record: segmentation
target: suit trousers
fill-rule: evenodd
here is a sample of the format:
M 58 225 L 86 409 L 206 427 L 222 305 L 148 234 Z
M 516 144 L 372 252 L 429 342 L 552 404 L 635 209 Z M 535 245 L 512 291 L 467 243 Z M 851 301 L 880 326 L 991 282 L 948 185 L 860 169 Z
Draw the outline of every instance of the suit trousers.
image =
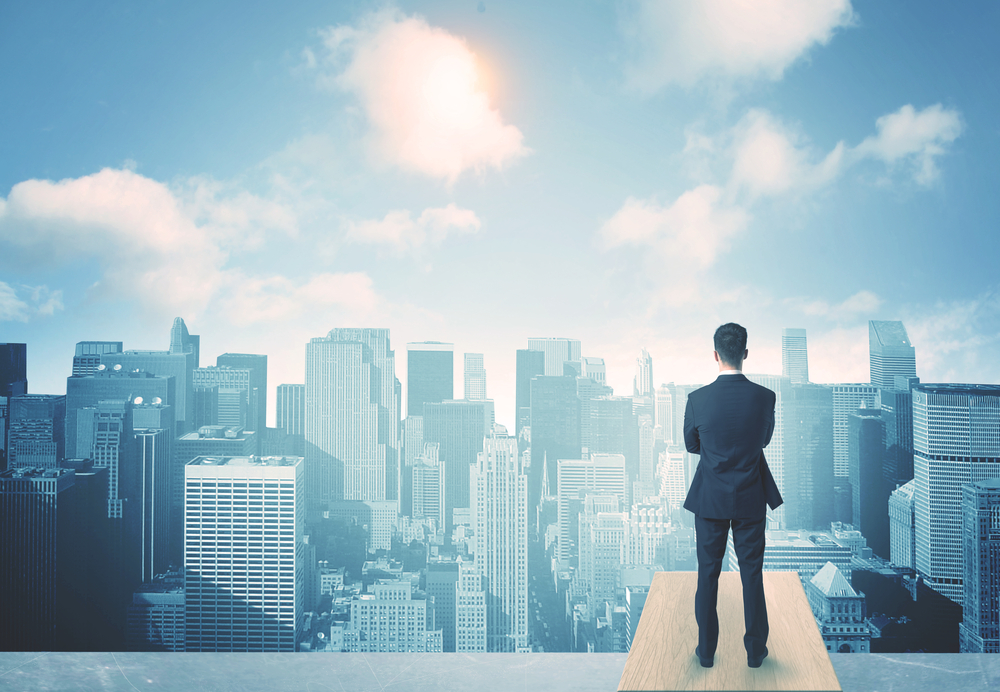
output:
M 695 605 L 696 620 L 699 627 L 699 649 L 702 656 L 711 658 L 716 651 L 719 634 L 719 624 L 717 610 L 718 582 L 725 553 L 730 526 L 733 532 L 734 549 L 738 558 L 742 584 L 745 626 L 744 644 L 749 659 L 757 659 L 763 656 L 769 631 L 762 576 L 765 541 L 764 536 L 766 516 L 759 520 L 737 519 L 713 519 L 695 515 L 698 577 Z

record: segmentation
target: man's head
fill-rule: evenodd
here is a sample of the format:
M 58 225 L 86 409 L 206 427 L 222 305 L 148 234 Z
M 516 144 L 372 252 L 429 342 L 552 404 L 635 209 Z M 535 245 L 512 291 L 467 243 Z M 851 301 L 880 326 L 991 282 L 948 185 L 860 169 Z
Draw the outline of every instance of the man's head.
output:
M 742 363 L 748 352 L 746 348 L 747 338 L 746 328 L 734 323 L 727 323 L 719 326 L 714 335 L 714 343 L 717 360 L 722 364 L 728 365 L 737 370 L 741 369 Z

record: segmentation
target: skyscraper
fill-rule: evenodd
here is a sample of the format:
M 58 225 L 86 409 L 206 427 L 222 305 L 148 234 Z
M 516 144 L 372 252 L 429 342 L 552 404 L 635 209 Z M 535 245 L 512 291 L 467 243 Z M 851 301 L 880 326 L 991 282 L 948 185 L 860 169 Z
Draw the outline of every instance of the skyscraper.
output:
M 914 493 L 915 483 L 911 480 L 893 491 L 888 502 L 888 510 L 890 525 L 890 560 L 895 565 L 914 569 L 915 556 L 915 526 Z
M 256 426 L 257 420 L 251 414 L 250 407 L 252 371 L 247 368 L 235 368 L 227 366 L 197 367 L 192 374 L 192 382 L 194 390 L 194 412 L 191 422 L 194 428 L 209 425 L 237 426 L 250 430 L 259 430 Z M 264 429 L 260 427 L 261 435 Z
M 175 400 L 176 377 L 170 376 L 156 376 L 149 372 L 129 370 L 125 368 L 108 367 L 102 364 L 93 375 L 67 377 L 66 412 L 66 458 L 86 458 L 90 456 L 91 431 L 89 427 L 79 428 L 79 411 L 84 408 L 97 406 L 99 402 L 106 400 L 134 401 L 135 397 L 148 404 L 163 404 L 172 406 Z
M 919 383 L 919 378 L 913 377 L 895 376 L 894 389 L 879 389 L 875 406 L 880 410 L 885 430 L 885 444 L 883 470 L 883 481 L 889 493 L 899 485 L 912 480 L 913 472 L 912 387 Z
M 82 376 L 91 375 L 97 372 L 103 354 L 121 353 L 123 349 L 123 342 L 99 341 L 81 341 L 76 344 L 75 354 L 73 359 L 72 376 Z
M 541 495 L 543 467 L 548 466 L 548 484 L 550 488 L 557 488 L 557 462 L 561 459 L 581 459 L 580 412 L 580 401 L 577 395 L 577 378 L 569 376 L 552 377 L 540 376 L 532 379 L 530 387 L 531 464 L 529 470 L 529 502 L 531 507 L 537 506 Z
M 516 422 L 516 433 L 519 437 L 521 428 L 530 424 L 530 405 L 531 381 L 533 377 L 545 374 L 545 352 L 525 349 L 518 349 L 516 353 L 516 390 L 515 394 L 516 402 L 515 418 Z
M 639 432 L 638 421 L 632 410 L 632 397 L 610 397 L 594 398 L 590 403 L 590 429 L 589 454 L 620 454 L 624 456 L 627 477 L 630 483 L 639 480 Z M 628 493 L 622 502 L 628 502 L 629 498 Z
M 394 369 L 394 355 L 390 345 L 388 329 L 341 329 L 332 329 L 326 337 L 311 339 L 306 350 L 306 462 L 311 497 L 320 501 L 339 500 L 381 501 L 398 499 L 399 407 Z
M 163 400 L 175 407 L 176 434 L 180 435 L 192 428 L 192 417 L 194 404 L 193 371 L 198 367 L 199 357 L 200 337 L 189 334 L 182 318 L 176 318 L 171 330 L 170 347 L 168 351 L 150 351 L 130 350 L 119 353 L 104 353 L 100 354 L 101 362 L 106 370 L 127 372 L 144 371 L 155 376 L 174 377 L 174 394 L 172 398 Z
M 848 417 L 858 410 L 863 401 L 866 408 L 875 408 L 877 392 L 877 388 L 868 384 L 854 383 L 832 385 L 833 393 L 833 438 L 834 476 L 840 478 L 846 478 L 848 474 Z
M 783 498 L 786 486 L 785 471 L 787 455 L 785 451 L 786 439 L 785 429 L 789 406 L 788 402 L 791 394 L 792 383 L 788 377 L 762 374 L 747 374 L 748 379 L 771 390 L 776 393 L 774 427 L 770 441 L 763 451 L 770 471 Z M 785 504 L 770 512 L 769 527 L 775 530 L 786 528 Z
M 434 598 L 435 625 L 441 629 L 443 634 L 442 651 L 447 652 L 456 652 L 457 614 L 457 597 L 460 575 L 460 564 L 452 560 L 430 561 L 427 566 L 426 581 L 427 595 Z
M 834 480 L 833 439 L 833 388 L 816 384 L 791 385 L 784 418 L 785 430 L 784 456 L 791 462 L 785 465 L 783 494 L 786 526 L 789 530 L 805 529 L 823 529 L 833 520 L 833 499 L 832 488 Z
M 884 424 L 879 410 L 862 407 L 848 419 L 848 439 L 849 479 L 852 495 L 852 525 L 867 538 L 868 545 L 877 556 L 888 558 L 890 553 L 888 505 L 889 495 L 888 489 L 883 480 L 884 438 Z
M 918 384 L 913 390 L 915 548 L 915 567 L 927 585 L 958 604 L 963 604 L 964 588 L 961 486 L 997 477 L 1000 466 L 1000 435 L 996 434 L 1000 410 L 1000 385 L 966 384 Z
M 438 342 L 407 343 L 407 416 L 422 415 L 424 403 L 437 403 L 454 398 L 454 381 L 453 344 Z
M 8 469 L 29 467 L 48 468 L 57 468 L 65 458 L 66 395 L 26 395 L 12 396 L 8 401 L 9 428 L 8 437 Z
M 600 384 L 606 384 L 606 365 L 603 358 L 591 357 L 586 357 L 582 359 L 582 376 L 590 379 Z
M 782 330 L 782 376 L 789 378 L 793 384 L 800 384 L 809 382 L 806 329 L 786 328 Z
M 528 481 L 515 438 L 494 435 L 485 441 L 471 474 L 471 490 L 475 521 L 475 567 L 486 583 L 486 650 L 490 652 L 530 652 L 528 637 Z
M 438 445 L 439 459 L 444 474 L 445 525 L 450 528 L 453 521 L 452 513 L 455 508 L 470 508 L 469 485 L 469 472 L 483 446 L 484 437 L 490 432 L 485 427 L 484 402 L 449 400 L 437 403 L 425 403 L 423 407 L 423 438 L 425 449 L 430 442 Z
M 456 586 L 456 617 L 455 648 L 456 652 L 483 653 L 487 652 L 487 620 L 486 593 L 483 575 L 475 568 L 474 563 L 459 562 L 459 577 Z
M 267 355 L 226 353 L 217 357 L 217 367 L 225 367 L 250 370 L 247 397 L 248 412 L 246 428 L 263 432 L 266 428 L 267 376 Z
M 559 536 L 558 541 L 557 558 L 560 564 L 568 566 L 572 558 L 578 557 L 578 547 L 573 547 L 576 542 L 573 537 L 577 530 L 577 517 L 583 506 L 584 494 L 580 491 L 588 491 L 595 494 L 612 494 L 619 498 L 621 504 L 625 504 L 626 488 L 625 460 L 622 455 L 592 455 L 589 460 L 558 459 L 557 467 L 558 479 L 557 486 L 557 497 Z
M 869 340 L 871 383 L 873 387 L 890 389 L 894 388 L 894 379 L 895 375 L 908 376 L 916 376 L 915 351 L 909 340 L 905 327 L 901 321 L 869 321 Z
M 169 512 L 171 499 L 170 476 L 172 457 L 172 431 L 164 429 L 136 429 L 135 433 L 138 468 L 139 493 L 135 500 L 139 505 L 141 513 L 139 520 L 139 561 L 141 582 L 151 583 L 155 576 L 166 572 L 169 561 Z
M 963 620 L 960 624 L 960 651 L 968 653 L 1000 653 L 1000 609 L 997 604 L 1000 597 L 1000 476 L 962 486 L 963 554 L 965 588 L 963 606 Z
M 285 430 L 287 434 L 304 436 L 305 422 L 305 384 L 282 384 L 277 387 L 276 412 L 276 422 L 277 428 Z
M 564 364 L 568 362 L 580 363 L 581 359 L 581 341 L 563 338 L 528 338 L 528 350 L 544 351 L 545 376 L 561 376 L 565 374 Z
M 305 577 L 303 526 L 305 512 L 303 460 L 298 457 L 199 457 L 185 465 L 185 553 L 186 651 L 229 652 L 272 651 L 295 652 L 295 634 L 301 621 L 306 586 Z
M 101 587 L 93 571 L 100 558 L 97 540 L 102 530 L 102 484 L 76 478 L 74 470 L 62 469 L 15 468 L 0 473 L 0 623 L 0 650 L 13 651 L 89 650 L 86 642 L 101 631 L 91 606 L 97 599 L 93 590 Z
M 483 354 L 479 353 L 464 353 L 464 399 L 474 401 L 487 399 L 486 373 L 484 363 Z
M 652 396 L 655 392 L 655 387 L 653 383 L 652 358 L 644 347 L 636 360 L 636 373 L 634 379 L 634 396 Z
M 26 344 L 20 343 L 1 343 L 0 348 L 0 397 L 9 397 L 27 394 L 26 363 Z

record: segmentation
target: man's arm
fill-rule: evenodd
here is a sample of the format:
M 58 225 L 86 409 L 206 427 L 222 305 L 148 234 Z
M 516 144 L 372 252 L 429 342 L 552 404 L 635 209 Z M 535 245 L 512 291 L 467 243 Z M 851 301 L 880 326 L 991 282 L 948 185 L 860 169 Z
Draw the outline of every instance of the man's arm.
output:
M 695 423 L 691 399 L 688 397 L 684 418 L 683 431 L 685 443 L 688 452 L 694 454 L 700 454 L 700 438 Z M 771 437 L 769 432 L 768 437 Z
M 776 395 L 771 391 L 770 409 L 768 426 L 763 446 L 766 447 L 770 442 L 773 432 L 775 424 L 775 407 Z

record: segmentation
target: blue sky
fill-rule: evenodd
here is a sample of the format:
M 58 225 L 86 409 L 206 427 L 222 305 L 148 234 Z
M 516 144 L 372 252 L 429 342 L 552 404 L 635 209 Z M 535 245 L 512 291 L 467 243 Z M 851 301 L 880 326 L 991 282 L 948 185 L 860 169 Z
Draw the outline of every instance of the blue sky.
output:
M 751 331 L 746 371 L 780 372 L 780 328 L 807 328 L 813 381 L 867 381 L 867 320 L 904 319 L 923 381 L 998 382 L 998 166 L 1000 144 L 998 59 L 989 46 L 1000 25 L 997 3 L 825 2 L 551 3 L 464 1 L 396 3 L 106 3 L 96 8 L 55 3 L 4 3 L 0 15 L 0 340 L 29 343 L 29 388 L 36 392 L 63 393 L 76 340 L 123 340 L 127 348 L 166 348 L 172 317 L 180 315 L 203 340 L 203 365 L 225 351 L 268 353 L 271 385 L 303 380 L 304 342 L 339 326 L 389 326 L 403 381 L 406 341 L 454 341 L 458 384 L 462 351 L 482 352 L 500 422 L 512 423 L 514 351 L 535 335 L 581 338 L 584 355 L 604 357 L 616 393 L 630 394 L 635 358 L 644 346 L 653 356 L 655 381 L 704 382 L 712 378 L 711 333 L 721 321 L 740 321 Z

